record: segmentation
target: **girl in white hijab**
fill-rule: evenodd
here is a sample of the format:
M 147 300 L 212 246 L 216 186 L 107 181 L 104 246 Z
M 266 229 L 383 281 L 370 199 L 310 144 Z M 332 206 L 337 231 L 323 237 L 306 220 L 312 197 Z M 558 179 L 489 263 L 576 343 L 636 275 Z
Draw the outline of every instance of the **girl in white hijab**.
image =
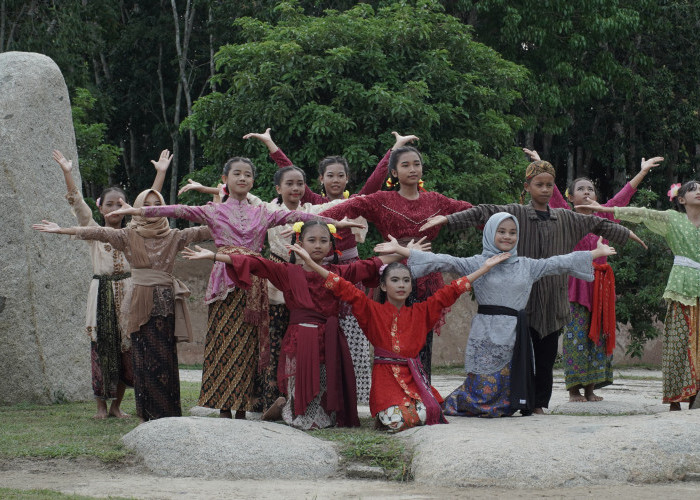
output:
M 543 276 L 566 273 L 588 281 L 594 280 L 592 259 L 605 255 L 613 255 L 615 250 L 599 241 L 597 250 L 571 253 L 546 259 L 533 259 L 517 256 L 519 226 L 516 218 L 507 212 L 495 213 L 488 221 L 483 232 L 483 250 L 480 255 L 464 258 L 405 249 L 393 241 L 379 246 L 374 250 L 381 252 L 394 251 L 409 257 L 408 264 L 415 277 L 438 271 L 466 275 L 475 271 L 491 256 L 508 251 L 510 257 L 473 283 L 472 288 L 479 307 L 477 315 L 473 318 L 465 353 L 465 370 L 468 375 L 464 382 L 446 398 L 443 407 L 445 415 L 494 417 L 511 415 L 519 409 L 525 415 L 531 414 L 534 407 L 534 388 L 532 351 L 524 309 L 528 301 L 532 284 Z

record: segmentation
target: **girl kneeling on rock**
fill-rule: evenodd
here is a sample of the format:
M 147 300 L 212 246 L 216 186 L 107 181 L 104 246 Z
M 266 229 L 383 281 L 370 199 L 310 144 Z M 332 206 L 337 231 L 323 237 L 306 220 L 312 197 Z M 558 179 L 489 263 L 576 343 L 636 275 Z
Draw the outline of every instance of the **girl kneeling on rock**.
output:
M 443 309 L 452 305 L 461 294 L 471 289 L 471 282 L 487 272 L 494 266 L 510 256 L 503 253 L 486 260 L 478 270 L 441 288 L 424 302 L 413 304 L 408 299 L 414 289 L 413 279 L 407 266 L 398 262 L 387 265 L 380 279 L 383 303 L 373 301 L 346 280 L 316 264 L 303 249 L 295 245 L 292 249 L 304 260 L 306 265 L 325 279 L 323 285 L 342 300 L 351 304 L 353 312 L 366 336 L 374 347 L 374 361 L 370 399 L 370 412 L 377 420 L 377 426 L 393 432 L 401 431 L 418 425 L 447 423 L 440 406 L 442 399 L 437 390 L 430 385 L 420 360 L 419 355 L 428 334 L 439 319 Z

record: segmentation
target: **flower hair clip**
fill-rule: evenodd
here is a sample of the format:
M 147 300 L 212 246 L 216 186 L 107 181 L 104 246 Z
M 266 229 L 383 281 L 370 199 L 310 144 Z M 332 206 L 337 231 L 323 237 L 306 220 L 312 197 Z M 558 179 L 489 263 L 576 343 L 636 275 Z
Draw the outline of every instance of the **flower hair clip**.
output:
M 564 196 L 567 200 L 570 196 L 569 191 L 568 187 L 565 191 Z
M 304 222 L 302 221 L 297 221 L 299 222 L 294 223 L 292 227 L 294 232 L 298 235 L 300 234 L 303 227 L 304 226 Z
M 335 253 L 339 258 L 343 255 L 341 251 L 336 249 L 335 252 Z
M 227 185 L 223 183 L 221 183 L 217 185 L 218 191 L 219 191 L 218 196 L 223 199 L 224 197 L 229 195 L 227 187 Z
M 668 196 L 670 201 L 674 201 L 674 200 L 678 195 L 678 193 L 681 187 L 681 183 L 671 184 L 669 191 L 667 193 Z
M 395 184 L 394 183 L 391 178 L 388 178 L 386 182 L 386 186 L 389 188 L 393 188 Z
M 418 183 L 418 187 L 420 191 L 422 191 L 426 192 L 426 190 L 424 188 L 424 182 L 421 178 Z
M 346 190 L 342 192 L 344 200 L 345 199 L 348 199 L 350 195 L 349 191 L 347 190 Z
M 341 239 L 343 238 L 338 235 L 337 234 L 337 230 L 334 224 L 332 224 L 328 223 L 327 226 L 331 235 L 336 239 Z
M 101 199 L 99 196 L 96 201 L 96 205 L 99 209 L 101 205 Z

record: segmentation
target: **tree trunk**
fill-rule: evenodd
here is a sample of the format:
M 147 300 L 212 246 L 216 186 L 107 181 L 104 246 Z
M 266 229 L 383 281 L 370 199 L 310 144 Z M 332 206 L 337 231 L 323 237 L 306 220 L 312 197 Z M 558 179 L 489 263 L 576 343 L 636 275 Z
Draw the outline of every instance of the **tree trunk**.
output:
M 540 157 L 545 159 L 550 158 L 550 154 L 552 142 L 553 137 L 552 134 L 544 134 L 543 139 L 543 144 L 542 153 L 544 154 L 540 155 Z
M 575 177 L 574 164 L 574 156 L 571 145 L 568 149 L 567 158 L 567 183 L 566 181 L 567 188 L 571 184 Z

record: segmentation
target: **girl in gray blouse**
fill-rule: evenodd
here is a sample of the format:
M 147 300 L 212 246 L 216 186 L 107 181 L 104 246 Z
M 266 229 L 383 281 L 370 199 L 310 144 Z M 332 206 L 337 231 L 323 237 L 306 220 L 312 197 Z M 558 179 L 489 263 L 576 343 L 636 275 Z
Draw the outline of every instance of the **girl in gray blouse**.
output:
M 416 278 L 437 271 L 466 275 L 475 271 L 491 256 L 507 251 L 511 257 L 472 283 L 473 291 L 479 306 L 479 311 L 473 319 L 465 353 L 465 370 L 468 374 L 465 382 L 448 396 L 443 404 L 446 415 L 495 417 L 511 415 L 520 408 L 525 414 L 530 413 L 534 402 L 526 390 L 517 389 L 517 401 L 511 399 L 511 385 L 521 385 L 532 374 L 531 347 L 526 325 L 527 318 L 524 313 L 533 283 L 545 276 L 566 273 L 587 281 L 594 281 L 592 259 L 605 255 L 613 255 L 615 250 L 599 241 L 597 250 L 577 252 L 543 259 L 518 258 L 517 251 L 519 226 L 515 215 L 499 212 L 490 217 L 483 231 L 483 250 L 480 255 L 464 258 L 405 249 L 393 241 L 377 246 L 377 252 L 395 251 L 409 257 L 408 264 Z M 511 378 L 511 365 L 516 356 L 518 368 Z M 523 347 L 514 351 L 517 336 Z M 518 336 L 519 330 L 525 333 Z

